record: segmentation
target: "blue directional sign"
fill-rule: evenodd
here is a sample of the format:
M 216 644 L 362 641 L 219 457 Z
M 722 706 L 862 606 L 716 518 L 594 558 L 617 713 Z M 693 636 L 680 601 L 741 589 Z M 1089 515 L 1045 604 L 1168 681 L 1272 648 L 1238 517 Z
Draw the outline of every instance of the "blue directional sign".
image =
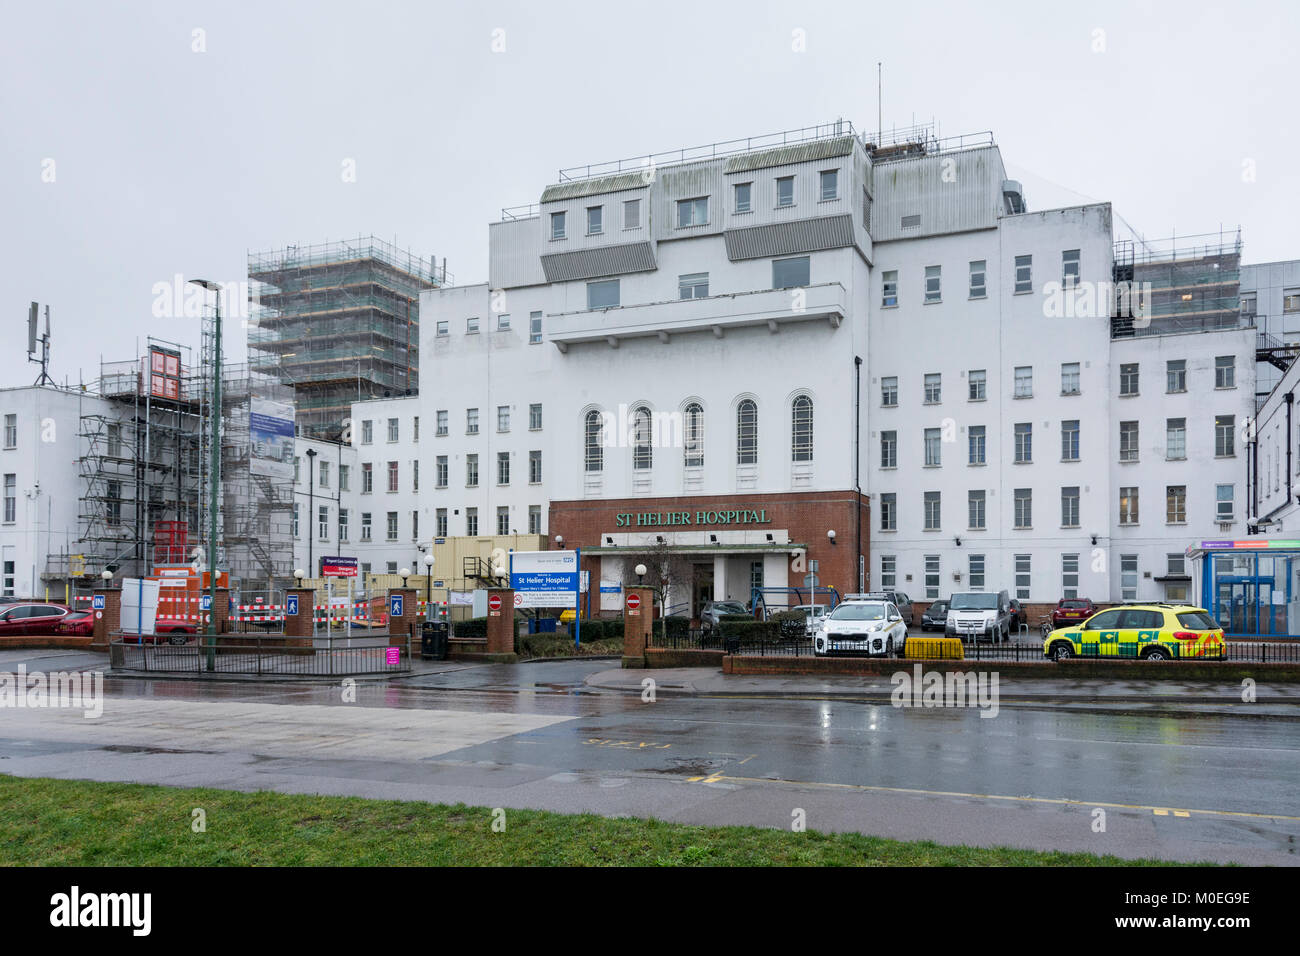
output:
M 200 596 L 200 611 L 211 611 L 211 594 L 205 594 Z
M 287 616 L 297 616 L 299 613 L 299 595 L 288 595 L 286 598 L 286 612 Z
M 404 604 L 402 594 L 391 594 L 389 597 L 389 611 L 390 617 L 400 617 L 404 616 L 403 608 Z
M 106 599 L 104 595 L 94 595 L 92 598 L 92 610 L 104 610 L 106 606 Z

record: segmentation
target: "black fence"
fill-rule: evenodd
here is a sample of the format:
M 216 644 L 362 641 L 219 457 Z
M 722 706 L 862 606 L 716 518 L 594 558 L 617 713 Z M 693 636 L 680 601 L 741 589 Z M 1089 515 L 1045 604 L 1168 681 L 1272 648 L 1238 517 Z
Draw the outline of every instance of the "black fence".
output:
M 243 637 L 224 633 L 211 645 L 203 635 L 179 645 L 164 643 L 137 643 L 136 637 L 114 638 L 110 643 L 110 666 L 115 669 L 164 674 L 197 674 L 330 677 L 339 676 L 405 673 L 411 671 L 411 646 L 409 638 L 403 637 L 401 646 L 389 646 L 389 636 L 385 634 L 344 637 L 315 637 L 289 640 L 282 635 L 250 635 Z

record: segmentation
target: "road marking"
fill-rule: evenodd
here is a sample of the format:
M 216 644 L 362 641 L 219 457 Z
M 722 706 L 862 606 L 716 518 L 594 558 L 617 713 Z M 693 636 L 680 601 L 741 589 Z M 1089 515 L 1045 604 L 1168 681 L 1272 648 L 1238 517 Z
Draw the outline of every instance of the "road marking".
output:
M 1061 798 L 1049 798 L 892 787 L 791 780 L 771 777 L 755 778 L 726 775 L 719 772 L 704 778 L 687 778 L 691 782 L 701 781 L 711 783 L 723 781 L 756 784 L 782 784 L 790 786 L 836 789 L 924 796 L 954 797 L 1086 808 L 1096 807 L 1150 811 L 1157 815 L 1167 815 L 1170 810 L 1146 805 L 1129 804 Z M 1189 817 L 1193 814 L 1236 818 L 1300 822 L 1300 816 L 1209 809 L 1175 810 L 1174 816 Z

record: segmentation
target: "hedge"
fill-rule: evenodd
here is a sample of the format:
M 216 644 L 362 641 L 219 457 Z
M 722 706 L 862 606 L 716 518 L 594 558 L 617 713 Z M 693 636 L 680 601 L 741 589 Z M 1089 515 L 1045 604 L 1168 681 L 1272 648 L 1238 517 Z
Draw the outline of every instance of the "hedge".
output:
M 758 621 L 746 617 L 738 620 L 722 619 L 720 630 L 723 641 L 738 640 L 745 642 L 767 641 L 774 642 L 782 638 L 782 623 L 774 620 Z
M 487 618 L 483 617 L 454 622 L 452 628 L 453 636 L 460 638 L 487 638 Z

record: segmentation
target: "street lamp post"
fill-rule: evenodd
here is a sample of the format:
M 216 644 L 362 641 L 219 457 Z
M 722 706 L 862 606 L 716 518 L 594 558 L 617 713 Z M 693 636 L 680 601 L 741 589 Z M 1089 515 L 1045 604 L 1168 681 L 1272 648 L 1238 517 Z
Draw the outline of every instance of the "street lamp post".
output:
M 433 604 L 431 586 L 431 571 L 436 559 L 431 553 L 427 553 L 423 556 L 422 560 L 426 568 L 426 623 L 433 619 L 432 614 Z
M 212 446 L 210 471 L 209 532 L 209 611 L 207 623 L 207 667 L 209 671 L 215 670 L 216 623 L 215 618 L 217 571 L 217 523 L 220 475 L 220 421 L 222 404 L 221 389 L 222 367 L 222 330 L 220 306 L 220 285 L 210 280 L 195 279 L 189 281 L 215 294 L 214 357 L 211 415 Z

